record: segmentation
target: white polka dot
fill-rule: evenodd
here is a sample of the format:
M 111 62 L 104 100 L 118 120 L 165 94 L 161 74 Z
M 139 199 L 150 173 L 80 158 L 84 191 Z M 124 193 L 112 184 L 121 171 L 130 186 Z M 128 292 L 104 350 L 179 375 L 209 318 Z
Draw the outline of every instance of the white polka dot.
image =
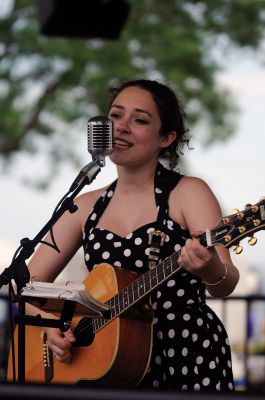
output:
M 194 368 L 195 375 L 196 373 L 198 376 L 199 373 L 198 368 L 196 365 Z
M 121 265 L 120 261 L 115 261 L 113 264 L 118 267 L 121 267 Z
M 183 385 L 181 389 L 183 391 L 187 391 L 188 388 L 187 385 Z
M 163 191 L 159 188 L 155 188 L 155 192 L 159 194 L 163 193 L 161 192 Z
M 97 216 L 96 213 L 94 213 L 92 214 L 90 219 L 93 220 L 95 220 Z
M 213 315 L 211 313 L 207 313 L 208 318 L 212 320 L 213 319 Z
M 161 340 L 163 339 L 163 332 L 162 331 L 158 331 L 157 334 L 157 338 Z
M 90 241 L 94 239 L 95 235 L 94 234 L 90 234 L 88 238 L 89 241 L 90 239 Z
M 166 301 L 163 305 L 164 310 L 165 309 L 169 309 L 172 305 L 172 302 L 170 301 Z
M 202 383 L 204 386 L 208 386 L 210 382 L 210 379 L 207 377 L 203 379 Z
M 142 243 L 142 239 L 140 238 L 136 238 L 134 242 L 136 245 L 140 245 Z
M 225 341 L 225 342 L 229 347 L 230 343 L 229 338 L 226 338 Z
M 130 239 L 133 235 L 132 231 L 131 233 L 129 233 L 126 237 L 126 239 Z
M 198 383 L 194 385 L 194 390 L 196 391 L 200 391 L 200 383 L 199 385 Z
M 223 345 L 221 349 L 223 354 L 227 353 L 226 352 L 225 346 L 224 348 Z
M 173 287 L 175 284 L 176 283 L 175 280 L 170 280 L 167 282 L 167 286 L 169 287 Z
M 227 362 L 228 367 L 231 368 L 232 366 L 231 361 L 229 359 Z
M 110 257 L 110 253 L 106 251 L 106 253 L 105 251 L 102 255 L 102 258 L 106 260 L 107 259 Z
M 174 320 L 175 318 L 175 314 L 171 313 L 167 314 L 167 319 L 170 320 Z
M 197 325 L 200 326 L 203 324 L 203 320 L 200 318 L 198 318 L 197 321 Z
M 159 388 L 159 383 L 156 379 L 154 382 L 153 380 L 153 386 L 155 389 Z
M 209 364 L 209 368 L 212 369 L 214 369 L 216 366 L 215 361 L 211 361 Z
M 168 220 L 167 222 L 167 226 L 169 230 L 173 230 L 173 221 Z
M 174 356 L 175 352 L 173 348 L 170 348 L 168 351 L 168 356 L 171 358 Z
M 169 368 L 169 372 L 171 376 L 173 376 L 175 371 L 173 367 L 171 365 Z
M 177 243 L 174 247 L 174 251 L 177 252 L 181 249 L 181 246 L 178 244 Z
M 203 346 L 205 348 L 209 347 L 210 343 L 210 342 L 207 338 L 205 341 L 204 339 Z
M 157 291 L 157 298 L 158 300 L 161 296 L 161 292 L 159 291 Z
M 218 336 L 215 334 L 214 333 L 213 337 L 216 342 L 219 340 Z
M 154 302 L 152 305 L 153 310 L 156 310 L 157 308 L 157 302 Z
M 170 337 L 171 339 L 175 337 L 175 330 L 173 329 L 170 329 L 168 332 L 169 339 Z
M 148 257 L 150 253 L 150 248 L 146 248 L 148 249 L 145 249 L 145 253 Z
M 107 195 L 108 197 L 112 197 L 113 196 L 113 192 L 114 191 L 110 190 Z
M 127 257 L 129 257 L 131 254 L 131 250 L 129 249 L 125 249 L 124 251 L 124 255 Z
M 233 390 L 234 386 L 233 383 L 230 382 L 228 385 L 229 389 L 232 390 Z
M 98 242 L 96 243 L 95 243 L 93 247 L 94 247 L 95 251 L 96 250 L 100 248 L 100 243 Z
M 203 357 L 202 356 L 198 356 L 196 359 L 196 364 L 198 364 L 199 365 L 203 363 Z
M 158 318 L 154 317 L 153 319 L 153 323 L 154 325 L 158 322 Z
M 187 338 L 189 335 L 189 331 L 186 329 L 185 328 L 182 332 L 182 336 L 183 338 Z
M 135 265 L 137 266 L 135 267 L 141 268 L 143 266 L 143 262 L 140 260 L 136 260 Z
M 170 240 L 169 236 L 167 235 L 166 234 L 165 241 L 165 242 L 169 242 Z
M 87 252 L 85 255 L 85 259 L 87 262 L 90 258 L 90 256 Z
M 192 341 L 195 342 L 198 340 L 198 336 L 195 332 L 193 335 L 192 333 Z
M 184 314 L 183 317 L 184 320 L 186 321 L 190 320 L 190 315 L 188 314 Z
M 219 391 L 220 391 L 221 387 L 220 389 L 220 381 L 219 381 L 216 386 L 216 390 Z
M 109 240 L 113 239 L 114 235 L 112 233 L 108 233 L 106 236 L 106 239 Z
M 182 354 L 184 357 L 187 356 L 188 352 L 188 348 L 184 347 L 182 350 Z
M 156 364 L 161 365 L 162 361 L 160 356 L 157 356 L 155 359 Z
M 182 369 L 182 373 L 183 375 L 187 375 L 188 371 L 187 365 L 186 367 L 185 365 Z
M 222 333 L 222 327 L 219 325 L 217 325 L 217 327 L 220 333 L 221 331 Z
M 187 299 L 187 304 L 194 304 L 194 300 L 193 299 L 189 299 L 188 301 Z
M 177 292 L 177 296 L 180 297 L 182 297 L 184 295 L 185 291 L 183 289 L 179 289 Z
M 226 371 L 227 370 L 223 369 L 223 376 L 226 377 Z
M 115 242 L 113 243 L 114 247 L 121 247 L 121 242 Z

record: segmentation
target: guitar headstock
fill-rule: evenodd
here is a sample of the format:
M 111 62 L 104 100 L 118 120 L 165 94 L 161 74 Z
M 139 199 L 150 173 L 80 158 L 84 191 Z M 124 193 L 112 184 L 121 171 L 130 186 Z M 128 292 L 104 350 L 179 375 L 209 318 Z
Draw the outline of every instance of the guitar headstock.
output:
M 218 225 L 211 229 L 207 229 L 201 236 L 200 239 L 201 243 L 206 246 L 212 246 L 218 244 L 220 244 L 228 248 L 235 245 L 235 251 L 238 255 L 243 249 L 239 242 L 246 237 L 249 237 L 248 243 L 253 246 L 257 240 L 253 235 L 256 232 L 265 228 L 265 196 L 260 201 L 254 205 L 248 204 L 245 207 L 243 211 L 236 210 L 230 215 L 223 217 Z

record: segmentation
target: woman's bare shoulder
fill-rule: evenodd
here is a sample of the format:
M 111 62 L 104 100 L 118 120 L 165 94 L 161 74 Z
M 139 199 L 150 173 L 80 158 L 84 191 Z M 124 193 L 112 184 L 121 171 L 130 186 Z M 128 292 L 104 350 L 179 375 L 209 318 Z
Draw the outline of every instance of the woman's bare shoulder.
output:
M 99 198 L 99 197 L 103 195 L 106 190 L 108 186 L 107 186 L 94 190 L 86 192 L 77 197 L 75 201 L 76 204 L 81 207 L 85 206 L 87 209 L 88 207 L 92 208 L 96 202 Z
M 175 195 L 180 196 L 185 198 L 187 196 L 211 196 L 215 197 L 213 192 L 209 185 L 202 179 L 198 177 L 192 176 L 183 176 L 179 182 L 179 184 L 174 188 L 172 192 L 173 196 Z

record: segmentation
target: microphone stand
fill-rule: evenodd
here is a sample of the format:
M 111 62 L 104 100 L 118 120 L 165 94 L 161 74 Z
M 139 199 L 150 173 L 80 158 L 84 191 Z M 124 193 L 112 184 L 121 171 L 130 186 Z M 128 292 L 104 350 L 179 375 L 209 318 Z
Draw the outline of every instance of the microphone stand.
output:
M 20 294 L 22 289 L 30 279 L 30 275 L 25 261 L 34 253 L 36 247 L 41 241 L 44 236 L 50 231 L 53 226 L 66 211 L 73 213 L 77 211 L 78 207 L 74 204 L 73 200 L 86 184 L 91 184 L 101 169 L 100 166 L 104 166 L 105 163 L 102 164 L 102 158 L 96 158 L 82 169 L 67 193 L 64 197 L 59 207 L 54 212 L 50 219 L 35 237 L 31 240 L 28 238 L 23 238 L 20 242 L 21 246 L 16 252 L 9 267 L 5 268 L 0 277 L 0 290 L 3 285 L 11 284 L 12 278 L 15 282 L 17 287 L 17 293 L 14 297 L 13 302 L 18 302 L 18 315 L 14 318 L 18 325 L 18 382 L 22 384 L 25 380 L 25 325 L 57 327 L 64 331 L 68 330 L 73 314 L 74 310 L 71 302 L 65 301 L 62 313 L 60 320 L 49 319 L 45 319 L 38 315 L 34 317 L 25 315 L 25 301 Z

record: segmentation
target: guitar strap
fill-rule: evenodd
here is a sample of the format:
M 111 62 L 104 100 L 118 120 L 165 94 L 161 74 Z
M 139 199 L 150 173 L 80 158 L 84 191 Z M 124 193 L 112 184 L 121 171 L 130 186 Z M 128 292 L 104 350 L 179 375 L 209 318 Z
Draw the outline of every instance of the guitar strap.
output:
M 158 214 L 156 224 L 156 229 L 149 233 L 149 238 L 148 242 L 149 246 L 149 257 L 148 255 L 149 270 L 155 267 L 159 261 L 160 251 L 165 241 L 166 237 L 164 230 L 167 222 L 166 218 L 168 214 L 168 201 L 169 195 L 171 191 L 177 184 L 182 176 L 180 174 L 165 168 L 159 163 L 156 171 L 155 180 L 155 192 L 156 202 L 158 209 Z

